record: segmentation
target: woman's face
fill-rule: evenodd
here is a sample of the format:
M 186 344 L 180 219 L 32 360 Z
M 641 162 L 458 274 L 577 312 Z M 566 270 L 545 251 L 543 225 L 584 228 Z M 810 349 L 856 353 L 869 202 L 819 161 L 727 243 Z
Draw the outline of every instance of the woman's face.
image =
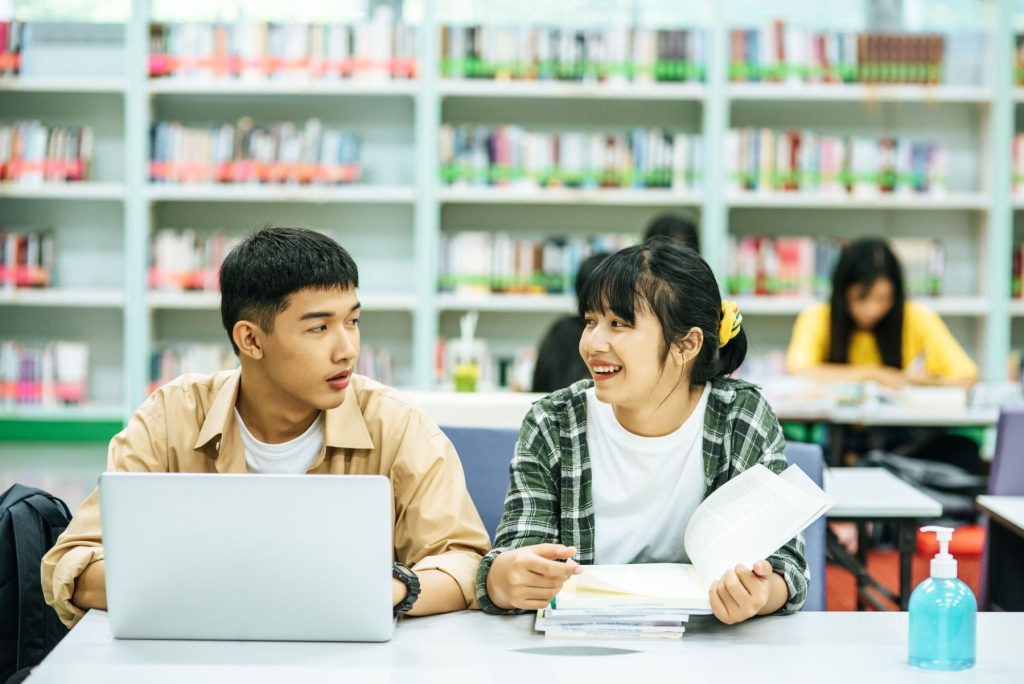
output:
M 868 286 L 857 284 L 849 287 L 846 292 L 846 300 L 850 314 L 857 328 L 863 330 L 873 330 L 877 325 L 890 311 L 894 303 L 894 285 L 888 278 L 880 277 Z
M 658 401 L 679 383 L 678 373 L 671 372 L 672 364 L 662 364 L 662 328 L 657 318 L 648 310 L 638 308 L 634 324 L 630 325 L 610 311 L 604 313 L 588 312 L 584 315 L 585 327 L 580 339 L 579 350 L 595 381 L 595 392 L 599 400 L 616 406 L 636 407 L 652 400 Z

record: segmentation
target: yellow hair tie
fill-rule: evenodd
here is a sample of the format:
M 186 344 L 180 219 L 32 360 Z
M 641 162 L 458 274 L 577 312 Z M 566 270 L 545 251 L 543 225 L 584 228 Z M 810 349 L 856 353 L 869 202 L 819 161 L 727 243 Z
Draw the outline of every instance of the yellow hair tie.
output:
M 719 333 L 719 346 L 724 347 L 730 341 L 737 336 L 740 331 L 743 318 L 739 310 L 738 304 L 732 301 L 723 300 L 721 306 L 721 319 Z

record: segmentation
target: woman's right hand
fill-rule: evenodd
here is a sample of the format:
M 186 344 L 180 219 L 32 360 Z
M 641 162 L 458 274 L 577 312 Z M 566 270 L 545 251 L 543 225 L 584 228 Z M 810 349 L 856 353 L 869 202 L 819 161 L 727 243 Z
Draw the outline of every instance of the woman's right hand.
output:
M 544 543 L 502 552 L 494 559 L 487 578 L 487 593 L 493 603 L 498 607 L 506 610 L 510 609 L 537 610 L 545 608 L 561 589 L 566 580 L 582 571 L 582 566 L 572 559 L 577 549 L 560 544 Z
M 903 372 L 897 369 L 886 366 L 872 367 L 866 379 L 874 381 L 884 387 L 891 389 L 901 389 L 908 381 L 907 375 Z

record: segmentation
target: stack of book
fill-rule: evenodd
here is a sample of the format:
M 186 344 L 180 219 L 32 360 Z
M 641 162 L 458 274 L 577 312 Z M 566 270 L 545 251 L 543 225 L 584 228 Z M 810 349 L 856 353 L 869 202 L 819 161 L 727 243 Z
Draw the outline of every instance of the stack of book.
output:
M 707 43 L 703 29 L 651 29 L 620 27 L 600 29 L 581 29 L 547 26 L 444 26 L 441 33 L 442 75 L 451 78 L 466 78 L 585 81 L 613 84 L 694 81 L 704 81 Z
M 309 119 L 301 128 L 288 121 L 268 126 L 256 126 L 250 117 L 243 117 L 237 123 L 194 127 L 175 122 L 160 122 L 153 126 L 149 176 L 152 181 L 164 183 L 243 183 L 336 185 L 357 182 L 361 175 L 359 139 L 354 133 L 324 127 L 318 119 Z
M 192 229 L 177 230 L 166 228 L 158 231 L 151 241 L 151 256 L 149 272 L 149 286 L 150 290 L 175 291 L 198 290 L 219 291 L 219 271 L 224 258 L 240 241 L 239 236 L 229 236 L 224 230 L 217 230 L 207 237 L 201 237 Z
M 29 184 L 48 182 L 81 181 L 89 178 L 89 167 L 93 152 L 93 130 L 87 126 L 47 126 L 37 121 L 21 121 L 8 125 L 0 124 L 0 181 L 11 181 Z
M 698 135 L 663 130 L 635 128 L 625 132 L 613 133 L 528 131 L 516 126 L 493 127 L 467 124 L 456 125 L 446 124 L 441 127 L 441 178 L 447 184 L 486 186 L 610 188 L 670 188 L 677 191 L 691 190 L 699 186 L 703 167 L 703 138 Z
M 463 294 L 572 294 L 574 287 L 576 274 L 582 261 L 593 254 L 603 252 L 611 253 L 637 242 L 637 236 L 629 234 L 608 234 L 583 238 L 550 237 L 542 239 L 514 239 L 508 232 L 466 231 L 452 235 L 442 234 L 441 245 L 439 291 Z
M 796 191 L 834 195 L 851 194 L 860 197 L 872 197 L 884 194 L 916 194 L 941 195 L 947 191 L 948 152 L 943 145 L 930 141 L 888 137 L 876 138 L 821 135 L 808 130 L 774 131 L 770 129 L 743 128 L 730 130 L 725 137 L 725 158 L 728 186 L 733 191 Z
M 376 5 L 369 20 L 353 24 L 288 23 L 280 24 L 246 21 L 231 23 L 172 23 L 151 25 L 149 69 L 150 76 L 200 80 L 216 79 L 312 81 L 412 79 L 416 74 L 415 28 L 395 21 L 392 9 L 385 5 Z
M 681 638 L 690 615 L 711 613 L 709 586 L 738 565 L 751 568 L 756 561 L 766 559 L 827 511 L 832 505 L 831 499 L 797 466 L 791 466 L 779 476 L 758 463 L 732 479 L 707 497 L 693 513 L 685 529 L 684 546 L 692 564 L 670 563 L 584 566 L 583 572 L 568 579 L 549 607 L 536 613 L 535 628 L 550 637 L 590 638 Z
M 6 231 L 0 227 L 0 288 L 29 287 L 50 287 L 55 261 L 53 232 L 49 230 L 36 230 L 24 232 Z
M 733 29 L 730 34 L 729 76 L 732 81 L 760 81 L 814 83 L 889 83 L 936 84 L 943 83 L 946 46 L 945 36 L 936 34 L 900 34 L 829 31 L 813 31 L 778 20 L 767 27 L 756 29 Z
M 89 347 L 83 342 L 53 341 L 40 348 L 31 347 L 13 340 L 0 341 L 0 404 L 6 408 L 17 406 L 28 406 L 51 407 L 59 405 L 75 405 L 83 403 L 87 397 Z
M 787 295 L 829 297 L 831 291 L 832 273 L 845 241 L 829 237 L 755 236 L 730 237 L 728 247 L 726 289 L 732 295 Z M 945 248 L 940 241 L 926 238 L 896 238 L 889 241 L 903 267 L 905 292 L 911 296 L 940 296 L 943 290 L 946 262 Z

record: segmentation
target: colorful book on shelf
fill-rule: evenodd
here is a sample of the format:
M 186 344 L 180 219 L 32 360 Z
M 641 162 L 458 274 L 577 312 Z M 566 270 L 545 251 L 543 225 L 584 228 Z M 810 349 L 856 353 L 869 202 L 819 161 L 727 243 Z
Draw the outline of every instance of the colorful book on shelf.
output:
M 730 31 L 729 79 L 738 82 L 773 82 L 798 83 L 937 84 L 944 81 L 947 63 L 946 36 L 938 34 L 904 34 L 840 31 L 816 31 L 777 20 L 761 28 L 735 28 Z M 981 54 L 964 49 L 949 54 L 949 60 L 959 62 L 968 61 L 980 66 Z
M 54 407 L 60 405 L 76 405 L 85 401 L 87 392 L 89 347 L 81 342 L 50 342 L 41 348 L 31 347 L 12 340 L 0 341 L 0 405 L 9 408 L 20 406 Z
M 662 82 L 699 82 L 705 79 L 706 41 L 704 30 L 697 28 L 654 29 L 619 27 L 596 29 L 539 26 L 449 25 L 441 28 L 441 74 L 448 78 L 542 81 L 574 81 L 614 85 Z
M 358 182 L 361 175 L 359 140 L 355 133 L 326 128 L 316 119 L 309 119 L 301 128 L 288 121 L 270 126 L 258 126 L 248 117 L 242 117 L 235 125 L 227 124 L 198 127 L 191 127 L 175 122 L 160 122 L 153 125 L 149 174 L 153 182 L 174 183 L 299 184 L 334 185 Z
M 440 291 L 468 295 L 475 295 L 496 293 L 536 295 L 551 294 L 569 294 L 573 292 L 576 274 L 582 262 L 593 253 L 613 252 L 637 242 L 637 236 L 626 234 L 608 234 L 583 238 L 556 236 L 541 239 L 515 238 L 507 231 L 462 231 L 452 235 L 441 234 L 441 252 L 438 284 Z
M 151 25 L 149 45 L 149 73 L 152 78 L 166 77 L 202 81 L 231 80 L 252 81 L 267 80 L 304 82 L 408 80 L 416 77 L 416 28 L 395 20 L 393 10 L 385 5 L 377 5 L 367 20 L 356 23 L 271 23 L 251 21 L 224 23 L 217 22 L 159 23 Z
M 45 182 L 57 182 L 80 181 L 88 179 L 93 150 L 93 130 L 87 126 L 47 126 L 37 121 L 20 121 L 9 125 L 0 123 L 0 181 L 10 181 L 28 184 L 39 184 Z
M 517 126 L 445 125 L 440 130 L 441 180 L 450 185 L 497 186 L 544 188 L 663 188 L 682 192 L 692 190 L 700 185 L 703 165 L 703 141 L 702 136 L 658 129 L 634 129 L 617 133 L 551 132 L 529 131 Z
M 732 479 L 710 495 L 694 512 L 686 528 L 684 544 L 691 563 L 667 563 L 583 566 L 583 572 L 570 578 L 552 601 L 555 614 L 562 610 L 590 611 L 590 621 L 597 623 L 629 622 L 635 618 L 611 619 L 609 615 L 630 611 L 709 613 L 711 609 L 708 593 L 711 584 L 737 565 L 750 566 L 774 553 L 827 511 L 832 505 L 831 499 L 796 466 L 791 466 L 779 476 L 758 463 Z
M 177 291 L 197 290 L 218 291 L 220 266 L 226 256 L 241 240 L 240 236 L 229 236 L 224 230 L 217 230 L 205 237 L 198 235 L 194 229 L 175 230 L 166 228 L 158 230 L 151 240 L 151 254 L 148 280 L 150 290 Z
M 22 232 L 8 232 L 0 227 L 0 287 L 12 288 L 17 287 L 49 287 L 55 262 L 53 231 L 45 230 Z
M 949 156 L 945 147 L 932 141 L 889 137 L 863 137 L 822 135 L 809 130 L 776 131 L 766 128 L 745 128 L 729 130 L 724 141 L 727 188 L 734 192 L 793 192 L 830 197 L 852 196 L 866 199 L 884 196 L 942 195 L 946 193 Z

